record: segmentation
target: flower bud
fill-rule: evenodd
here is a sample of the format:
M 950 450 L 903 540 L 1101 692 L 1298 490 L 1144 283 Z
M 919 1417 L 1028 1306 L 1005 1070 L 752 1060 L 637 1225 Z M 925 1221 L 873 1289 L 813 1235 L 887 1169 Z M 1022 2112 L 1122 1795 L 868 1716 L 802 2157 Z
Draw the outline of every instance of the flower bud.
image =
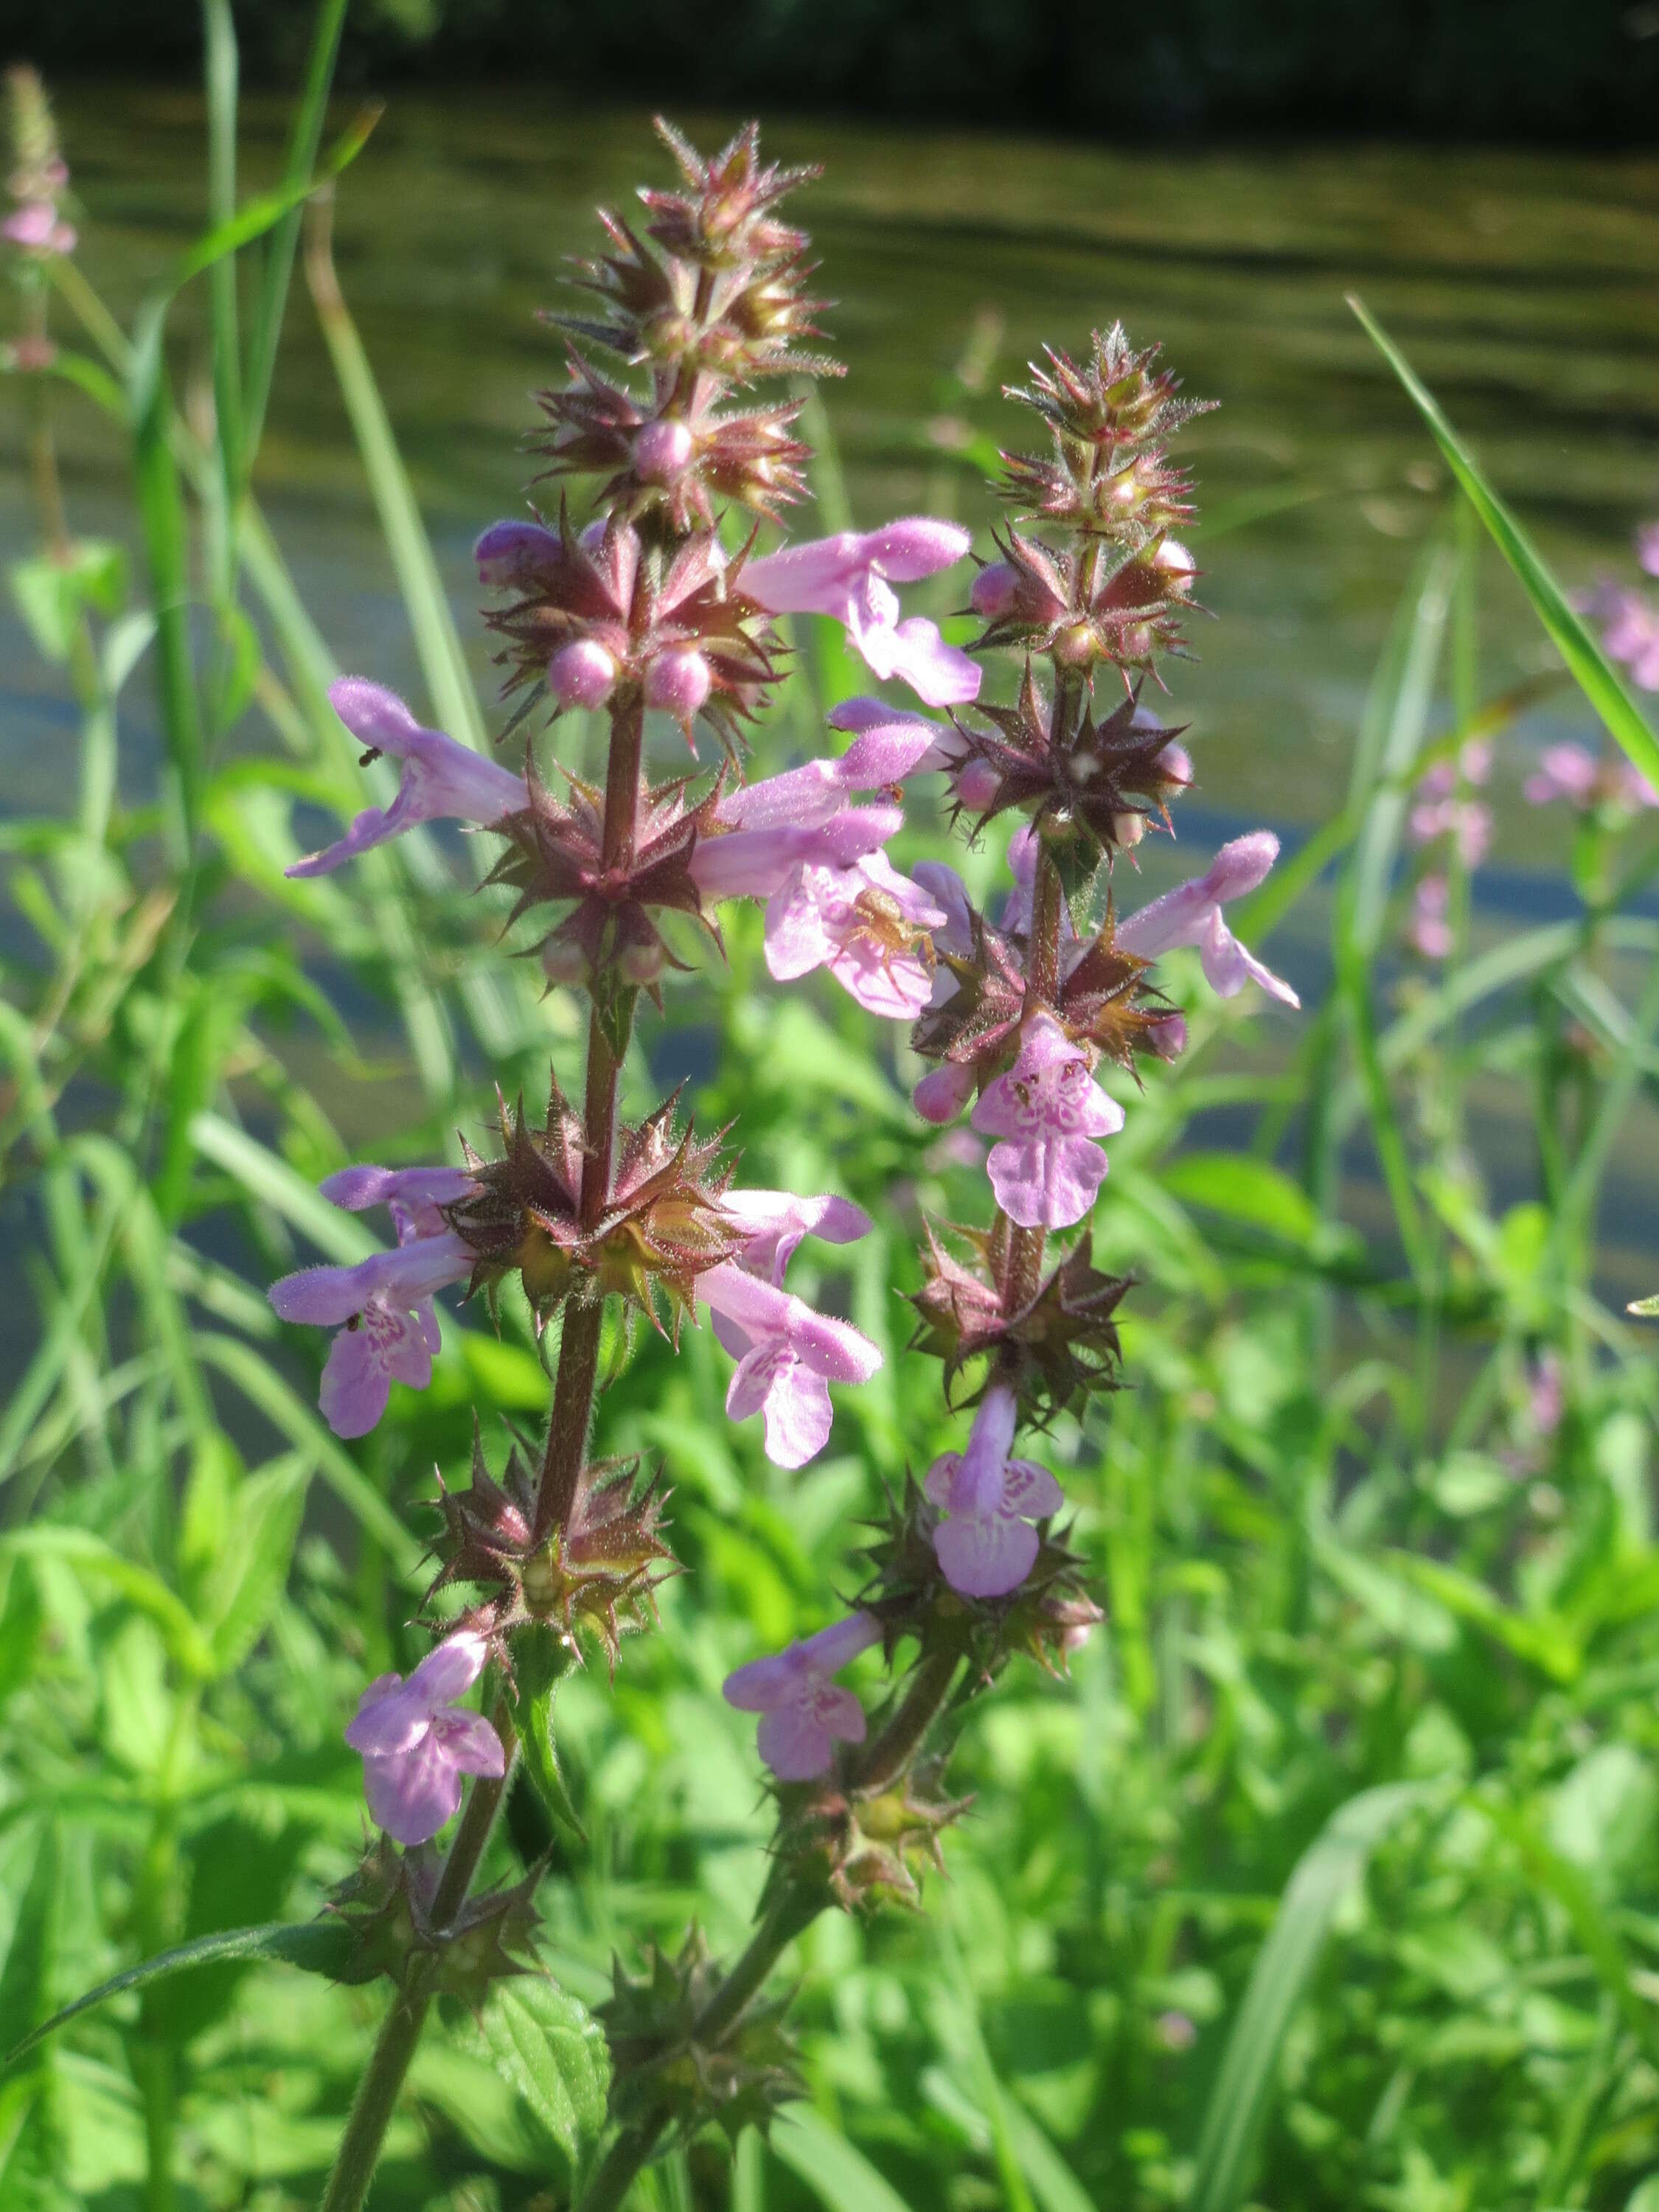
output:
M 961 1113 L 973 1095 L 975 1082 L 971 1067 L 949 1062 L 922 1077 L 913 1091 L 913 1104 L 921 1117 L 936 1125 L 948 1123 Z
M 684 422 L 675 419 L 660 419 L 644 425 L 634 441 L 634 471 L 642 482 L 660 485 L 668 484 L 683 471 L 691 456 L 694 442 L 691 431 Z
M 1018 596 L 1018 575 L 1011 563 L 999 561 L 982 568 L 975 577 L 969 594 L 972 609 L 985 621 L 993 623 L 1005 619 L 1013 612 Z
M 994 806 L 1001 782 L 999 772 L 988 761 L 969 757 L 955 772 L 953 779 L 955 795 L 959 804 L 970 812 L 985 812 Z
M 1145 1031 L 1146 1046 L 1156 1057 L 1167 1062 L 1175 1060 L 1185 1049 L 1188 1039 L 1188 1025 L 1184 1014 L 1176 1012 L 1151 1023 Z
M 1068 666 L 1086 666 L 1100 657 L 1099 643 L 1092 626 L 1085 622 L 1077 622 L 1070 624 L 1055 637 L 1052 649 L 1056 661 Z
M 644 692 L 646 706 L 671 713 L 682 721 L 689 721 L 704 704 L 711 689 L 711 674 L 708 662 L 701 653 L 691 647 L 674 647 L 656 657 L 646 675 Z
M 1133 811 L 1115 812 L 1112 817 L 1112 832 L 1115 843 L 1121 849 L 1132 850 L 1140 842 L 1146 827 L 1146 816 Z
M 577 639 L 554 654 L 548 666 L 548 686 L 562 708 L 597 708 L 604 702 L 617 682 L 618 669 L 611 654 L 593 639 Z

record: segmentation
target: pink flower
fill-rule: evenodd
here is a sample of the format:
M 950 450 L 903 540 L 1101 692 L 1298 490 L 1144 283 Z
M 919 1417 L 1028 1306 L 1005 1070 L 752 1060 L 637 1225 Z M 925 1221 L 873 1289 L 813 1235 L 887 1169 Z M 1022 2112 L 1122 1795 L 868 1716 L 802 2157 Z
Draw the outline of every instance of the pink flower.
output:
M 529 805 L 525 781 L 444 734 L 419 725 L 404 702 L 388 690 L 363 678 L 346 678 L 330 688 L 330 702 L 352 735 L 367 746 L 397 758 L 404 764 L 398 793 L 388 809 L 370 806 L 356 817 L 342 840 L 289 867 L 289 877 L 308 877 L 331 872 L 347 860 L 426 821 L 447 817 L 489 824 Z
M 1059 1510 L 1064 1495 L 1052 1474 L 1036 1463 L 1009 1458 L 1017 1419 L 1015 1394 L 1000 1383 L 988 1389 L 976 1413 L 965 1452 L 945 1454 L 934 1462 L 925 1481 L 926 1496 L 949 1516 L 934 1531 L 934 1548 L 945 1578 L 957 1591 L 976 1598 L 1007 1595 L 1024 1579 L 1038 1555 L 1039 1536 L 1031 1522 Z
M 1550 1349 L 1541 1352 L 1528 1373 L 1528 1415 L 1533 1427 L 1543 1437 L 1553 1437 L 1560 1426 L 1565 1407 L 1565 1376 L 1559 1355 Z
M 1601 804 L 1628 810 L 1659 806 L 1659 791 L 1626 759 L 1599 760 L 1577 744 L 1561 744 L 1544 749 L 1538 770 L 1523 784 L 1523 795 L 1532 805 L 1544 805 L 1560 799 L 1584 812 Z
M 476 1185 L 462 1171 L 440 1168 L 392 1170 L 366 1165 L 344 1169 L 321 1185 L 323 1194 L 348 1212 L 386 1204 L 399 1238 L 397 1249 L 372 1255 L 355 1266 L 325 1266 L 301 1270 L 272 1285 L 269 1299 L 282 1319 L 337 1328 L 323 1376 L 319 1402 L 333 1432 L 347 1437 L 366 1434 L 375 1426 L 386 1409 L 393 1378 L 419 1389 L 427 1386 L 441 1336 L 432 1300 L 434 1291 L 471 1273 L 472 1255 L 459 1237 L 445 1227 L 440 1207 L 465 1196 Z
M 1279 841 L 1266 830 L 1247 834 L 1223 847 L 1206 874 L 1177 887 L 1117 924 L 1116 942 L 1121 949 L 1147 959 L 1178 945 L 1197 946 L 1205 977 L 1221 997 L 1232 997 L 1254 980 L 1273 997 L 1292 1007 L 1300 1006 L 1294 989 L 1243 946 L 1229 930 L 1221 910 L 1224 904 L 1255 889 L 1266 877 L 1278 854 Z
M 1422 846 L 1445 836 L 1451 840 L 1466 870 L 1478 867 L 1489 847 L 1492 826 L 1492 811 L 1481 801 L 1453 796 L 1420 799 L 1411 810 L 1407 826 L 1413 841 Z
M 725 1411 L 732 1420 L 763 1414 L 766 1455 L 779 1468 L 799 1468 L 817 1455 L 829 1438 L 833 1417 L 827 1383 L 866 1382 L 883 1364 L 879 1350 L 849 1323 L 817 1313 L 779 1284 L 793 1229 L 757 1220 L 749 1249 L 757 1251 L 763 1274 L 738 1262 L 720 1263 L 697 1276 L 696 1295 L 709 1307 L 719 1341 L 738 1362 L 727 1391 Z M 868 1223 L 850 1206 L 842 1214 L 823 1216 L 817 1231 L 839 1242 L 863 1233 Z M 794 1201 L 799 1206 L 840 1201 Z
M 1068 1040 L 1057 1021 L 1040 1012 L 1020 1032 L 1020 1051 L 1012 1066 L 987 1086 L 971 1116 L 974 1129 L 1002 1140 L 992 1146 L 987 1166 L 998 1205 L 1017 1224 L 1052 1230 L 1069 1226 L 1086 1216 L 1107 1170 L 1106 1154 L 1097 1140 L 1122 1127 L 1124 1111 L 1093 1079 L 1088 1057 Z
M 63 256 L 73 252 L 78 236 L 74 228 L 60 218 L 55 207 L 49 200 L 27 203 L 0 223 L 0 234 L 13 244 L 38 254 Z
M 1603 594 L 1596 604 L 1606 622 L 1602 640 L 1608 654 L 1629 666 L 1633 681 L 1644 690 L 1659 690 L 1659 614 L 1638 592 L 1614 590 Z
M 483 1668 L 489 1649 L 483 1637 L 462 1632 L 448 1638 L 422 1660 L 406 1680 L 394 1672 L 379 1677 L 364 1691 L 356 1716 L 344 1732 L 347 1744 L 363 1756 L 365 1791 L 371 1814 L 380 1827 L 404 1845 L 421 1844 L 434 1837 L 459 1808 L 464 1773 L 500 1778 L 506 1771 L 503 1748 L 495 1729 L 483 1715 L 455 1706 Z
M 739 588 L 772 614 L 818 613 L 842 622 L 856 649 L 878 678 L 905 681 L 931 706 L 965 703 L 977 696 L 981 672 L 966 654 L 944 642 L 935 624 L 919 617 L 900 620 L 900 604 L 890 584 L 927 578 L 964 556 L 970 533 L 953 524 L 921 517 L 902 519 L 869 533 L 846 532 L 750 560 L 740 572 Z
M 824 1242 L 844 1245 L 859 1240 L 870 1232 L 873 1224 L 861 1208 L 834 1194 L 802 1199 L 788 1192 L 758 1189 L 731 1189 L 720 1200 L 721 1210 L 745 1232 L 748 1239 L 738 1255 L 739 1265 L 774 1285 L 781 1285 L 785 1269 L 802 1240 L 809 1234 Z
M 913 1093 L 913 1104 L 922 1119 L 939 1126 L 952 1121 L 963 1109 L 973 1095 L 975 1079 L 971 1065 L 947 1062 L 934 1069 L 919 1080 Z
M 1651 522 L 1640 526 L 1635 533 L 1634 544 L 1638 564 L 1648 574 L 1659 577 L 1659 522 Z
M 880 1626 L 871 1614 L 858 1613 L 793 1644 L 781 1653 L 754 1661 L 729 1674 L 722 1688 L 725 1698 L 736 1710 L 762 1713 L 757 1743 L 763 1760 L 781 1781 L 798 1782 L 814 1779 L 830 1768 L 836 1741 L 861 1743 L 866 1732 L 866 1714 L 854 1693 L 833 1683 L 833 1676 L 854 1656 L 880 1640 Z
M 1452 950 L 1452 933 L 1447 918 L 1450 889 L 1444 875 L 1433 874 L 1420 878 L 1414 890 L 1413 915 L 1407 929 L 1407 940 L 1424 958 L 1438 961 L 1448 957 Z
M 911 1020 L 927 1005 L 933 988 L 932 967 L 918 945 L 925 933 L 946 921 L 919 883 L 901 875 L 878 850 L 840 866 L 807 860 L 794 867 L 768 902 L 765 952 L 769 972 L 779 981 L 793 980 L 823 965 L 870 1012 L 889 1018 Z

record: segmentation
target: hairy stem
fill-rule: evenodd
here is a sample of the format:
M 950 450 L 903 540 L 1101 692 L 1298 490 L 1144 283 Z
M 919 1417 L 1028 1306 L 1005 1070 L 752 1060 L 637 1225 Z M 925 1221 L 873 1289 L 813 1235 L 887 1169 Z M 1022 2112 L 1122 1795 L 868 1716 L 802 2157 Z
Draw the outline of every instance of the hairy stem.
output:
M 368 2065 L 359 2084 L 337 2157 L 320 2201 L 319 2212 L 361 2212 L 396 2102 L 418 2043 L 432 2000 L 430 1991 L 398 1991 L 384 2020 Z

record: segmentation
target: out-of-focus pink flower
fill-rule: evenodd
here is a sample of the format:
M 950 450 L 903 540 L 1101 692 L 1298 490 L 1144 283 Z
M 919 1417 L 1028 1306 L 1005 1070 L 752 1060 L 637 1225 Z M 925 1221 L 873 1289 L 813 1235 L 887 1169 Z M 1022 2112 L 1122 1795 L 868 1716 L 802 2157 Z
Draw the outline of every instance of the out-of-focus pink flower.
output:
M 1455 795 L 1460 785 L 1483 787 L 1489 777 L 1493 757 L 1492 741 L 1482 737 L 1467 740 L 1454 758 L 1435 763 L 1419 780 L 1415 795 L 1420 799 L 1443 799 Z
M 1560 1427 L 1565 1407 L 1565 1376 L 1559 1356 L 1547 1348 L 1534 1362 L 1528 1375 L 1528 1414 L 1532 1427 L 1543 1437 L 1552 1437 Z
M 0 222 L 0 235 L 23 249 L 44 256 L 66 256 L 73 251 L 78 237 L 75 228 L 59 216 L 56 206 L 48 200 L 25 204 Z
M 459 1236 L 446 1228 L 441 1208 L 469 1194 L 477 1186 L 462 1171 L 440 1168 L 394 1170 L 365 1165 L 342 1170 L 322 1184 L 322 1194 L 345 1210 L 356 1212 L 386 1204 L 399 1238 L 397 1249 L 372 1255 L 355 1266 L 318 1266 L 283 1277 L 269 1291 L 270 1303 L 282 1319 L 337 1329 L 322 1377 L 320 1407 L 335 1434 L 349 1437 L 368 1433 L 382 1417 L 393 1379 L 422 1389 L 430 1380 L 432 1358 L 441 1340 L 432 1299 L 436 1291 L 471 1273 L 472 1255 Z
M 862 1742 L 867 1728 L 864 1709 L 854 1693 L 835 1684 L 832 1677 L 854 1657 L 881 1639 L 879 1625 L 870 1613 L 858 1613 L 793 1644 L 781 1653 L 754 1661 L 728 1675 L 722 1693 L 735 1709 L 762 1714 L 757 1744 L 763 1760 L 781 1781 L 798 1782 L 814 1779 L 830 1768 L 836 1741 Z
M 867 1231 L 868 1219 L 842 1200 L 817 1201 L 793 1200 L 768 1220 L 764 1206 L 758 1207 L 743 1261 L 720 1263 L 697 1276 L 696 1297 L 709 1307 L 718 1340 L 738 1361 L 725 1401 L 728 1417 L 738 1421 L 758 1412 L 763 1415 L 766 1454 L 775 1465 L 793 1469 L 813 1459 L 827 1442 L 833 1419 L 828 1383 L 866 1382 L 883 1364 L 879 1350 L 851 1324 L 817 1312 L 780 1285 L 783 1266 L 802 1234 L 818 1233 L 835 1242 L 848 1242 Z M 787 1194 L 728 1194 L 723 1203 L 741 1218 L 740 1206 Z M 823 1206 L 816 1222 L 805 1221 L 799 1208 Z M 745 1261 L 755 1253 L 754 1273 Z
M 1647 574 L 1659 577 L 1659 522 L 1650 522 L 1639 526 L 1635 534 L 1634 544 L 1638 564 Z
M 841 622 L 856 649 L 878 678 L 902 680 L 931 706 L 967 703 L 977 696 L 981 673 L 973 659 L 943 641 L 935 624 L 917 617 L 904 621 L 891 583 L 919 580 L 955 563 L 968 550 L 970 534 L 958 526 L 923 517 L 903 518 L 870 533 L 850 532 L 788 547 L 745 562 L 739 584 L 744 593 L 774 614 L 818 613 Z
M 1421 878 L 1414 889 L 1412 915 L 1406 931 L 1408 941 L 1424 958 L 1438 961 L 1448 957 L 1452 949 L 1452 933 L 1449 920 L 1449 885 L 1444 875 L 1432 874 Z
M 1421 799 L 1411 810 L 1408 824 L 1411 837 L 1419 846 L 1430 843 L 1443 836 L 1451 839 L 1462 865 L 1468 871 L 1478 866 L 1489 848 L 1492 826 L 1492 811 L 1481 801 L 1453 796 Z
M 404 763 L 398 791 L 390 808 L 368 807 L 354 819 L 344 836 L 331 846 L 299 861 L 285 871 L 289 877 L 310 877 L 333 871 L 349 860 L 426 821 L 446 817 L 489 824 L 529 805 L 525 781 L 436 730 L 419 726 L 406 704 L 389 690 L 364 678 L 349 678 L 337 681 L 329 690 L 331 703 L 352 735 L 374 751 L 386 753 Z
M 947 1582 L 961 1594 L 983 1598 L 1003 1595 L 1017 1587 L 1030 1570 L 1039 1550 L 1039 1536 L 1031 1522 L 1059 1510 L 1064 1495 L 1051 1473 L 1033 1462 L 1009 1458 L 1017 1419 L 1015 1394 L 1004 1384 L 988 1389 L 977 1410 L 967 1448 L 963 1453 L 946 1453 L 935 1462 L 925 1481 L 926 1495 L 948 1516 L 934 1531 L 934 1548 Z
M 405 1680 L 393 1672 L 370 1682 L 344 1735 L 348 1745 L 363 1756 L 365 1790 L 371 1814 L 380 1827 L 404 1845 L 418 1845 L 432 1838 L 459 1808 L 465 1773 L 500 1778 L 506 1770 L 502 1744 L 487 1717 L 456 1705 L 481 1673 L 489 1651 L 483 1637 L 463 1631 L 441 1642 Z
M 997 1203 L 1012 1221 L 1024 1227 L 1063 1228 L 1085 1218 L 1107 1171 L 1106 1153 L 1097 1140 L 1123 1127 L 1124 1110 L 1095 1082 L 1088 1059 L 1050 1016 L 1043 1012 L 1027 1023 L 1020 1033 L 1020 1050 L 1012 1067 L 988 1085 L 971 1116 L 974 1129 L 1000 1139 L 992 1147 L 987 1165 Z
M 1523 795 L 1531 805 L 1544 805 L 1560 800 L 1583 812 L 1603 804 L 1631 811 L 1659 805 L 1659 791 L 1623 757 L 1600 760 L 1577 744 L 1563 743 L 1544 749 L 1538 769 L 1523 784 Z
M 1595 605 L 1605 621 L 1602 642 L 1610 656 L 1629 666 L 1632 680 L 1644 690 L 1659 690 L 1659 612 L 1638 591 L 1614 589 L 1601 595 Z
M 1255 890 L 1268 873 L 1279 852 L 1279 840 L 1264 830 L 1248 834 L 1223 846 L 1206 875 L 1182 884 L 1121 921 L 1115 929 L 1118 947 L 1148 960 L 1178 945 L 1196 946 L 1206 978 L 1221 997 L 1233 997 L 1251 980 L 1287 1006 L 1300 1006 L 1294 989 L 1242 945 L 1225 924 L 1223 905 Z

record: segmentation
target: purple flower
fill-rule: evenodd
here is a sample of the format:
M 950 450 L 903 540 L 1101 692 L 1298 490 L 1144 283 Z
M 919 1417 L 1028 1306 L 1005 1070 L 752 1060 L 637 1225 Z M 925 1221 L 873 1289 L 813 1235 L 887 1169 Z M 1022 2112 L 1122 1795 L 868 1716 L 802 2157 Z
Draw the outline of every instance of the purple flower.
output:
M 415 1231 L 393 1250 L 378 1252 L 353 1266 L 321 1266 L 301 1270 L 276 1281 L 269 1292 L 271 1304 L 282 1319 L 337 1328 L 322 1376 L 319 1404 L 331 1429 L 344 1438 L 366 1434 L 375 1426 L 386 1408 L 393 1378 L 420 1389 L 430 1381 L 432 1357 L 441 1340 L 431 1298 L 436 1291 L 471 1273 L 473 1255 L 453 1231 L 425 1235 Z M 398 1233 L 414 1222 L 406 1207 Z M 444 1176 L 447 1171 L 413 1171 Z
M 925 1481 L 926 1496 L 949 1516 L 934 1531 L 934 1547 L 942 1571 L 953 1589 L 973 1597 L 995 1597 L 1014 1589 L 1030 1571 L 1039 1550 L 1039 1537 L 1031 1522 L 1059 1510 L 1064 1495 L 1052 1474 L 1034 1462 L 1009 1458 L 1017 1419 L 1015 1393 L 1000 1383 L 988 1389 L 976 1413 L 966 1451 L 944 1455 L 935 1462 Z
M 934 623 L 918 617 L 900 620 L 900 602 L 890 585 L 927 577 L 962 559 L 970 544 L 969 533 L 957 525 L 921 517 L 902 519 L 871 533 L 849 532 L 783 549 L 745 562 L 738 580 L 742 592 L 774 614 L 819 613 L 841 622 L 856 649 L 878 678 L 903 680 L 930 706 L 966 703 L 977 696 L 981 672 L 966 654 L 944 642 Z
M 441 1209 L 471 1194 L 477 1187 L 473 1177 L 464 1170 L 439 1167 L 392 1170 L 366 1164 L 349 1166 L 327 1177 L 319 1187 L 321 1194 L 343 1210 L 356 1212 L 386 1205 L 401 1244 L 441 1233 L 447 1225 Z
M 1233 997 L 1252 979 L 1273 997 L 1294 1008 L 1300 1001 L 1292 988 L 1243 946 L 1226 927 L 1222 905 L 1255 889 L 1267 875 L 1278 854 L 1279 840 L 1264 830 L 1248 834 L 1224 845 L 1205 875 L 1176 887 L 1116 925 L 1116 943 L 1121 950 L 1147 959 L 1178 945 L 1198 948 L 1204 975 L 1219 996 Z
M 506 1771 L 503 1748 L 495 1729 L 482 1714 L 457 1709 L 455 1703 L 480 1675 L 489 1653 L 486 1640 L 478 1634 L 462 1632 L 450 1636 L 422 1661 L 406 1680 L 394 1672 L 379 1677 L 367 1687 L 344 1737 L 349 1746 L 363 1756 L 365 1791 L 371 1814 L 379 1826 L 402 1844 L 417 1845 L 432 1838 L 459 1808 L 464 1773 L 499 1778 Z
M 1638 565 L 1650 575 L 1659 576 L 1659 522 L 1651 522 L 1640 526 L 1635 533 L 1634 543 Z
M 762 1713 L 757 1743 L 763 1760 L 781 1781 L 796 1782 L 815 1779 L 830 1767 L 836 1741 L 862 1742 L 866 1734 L 866 1714 L 854 1693 L 833 1683 L 833 1676 L 854 1656 L 880 1640 L 880 1626 L 872 1615 L 860 1612 L 791 1645 L 783 1652 L 750 1662 L 730 1674 L 722 1687 L 725 1698 L 736 1710 Z
M 972 1098 L 975 1079 L 971 1064 L 946 1062 L 921 1079 L 913 1093 L 913 1104 L 922 1119 L 940 1126 L 954 1121 Z
M 853 702 L 848 707 L 879 706 L 880 716 L 867 722 L 842 720 L 842 708 L 830 716 L 831 726 L 859 732 L 854 741 L 841 757 L 820 758 L 757 782 L 739 786 L 722 797 L 715 811 L 720 823 L 732 830 L 756 830 L 824 823 L 842 811 L 851 795 L 892 786 L 929 764 L 927 757 L 939 743 L 942 727 L 922 718 L 896 716 L 880 702 Z
M 1012 1067 L 988 1085 L 971 1116 L 972 1127 L 982 1134 L 1000 1138 L 988 1154 L 988 1170 L 998 1205 L 1018 1225 L 1053 1230 L 1070 1226 L 1088 1213 L 1107 1169 L 1106 1154 L 1097 1140 L 1123 1127 L 1124 1109 L 1094 1082 L 1087 1054 L 1073 1044 L 1053 1017 L 1041 1012 L 1020 1031 L 1020 1051 Z
M 830 1435 L 832 1416 L 828 1382 L 867 1381 L 883 1364 L 879 1350 L 849 1323 L 818 1313 L 778 1284 L 783 1260 L 769 1244 L 773 1229 L 758 1229 L 750 1249 L 762 1248 L 771 1279 L 734 1262 L 721 1263 L 698 1275 L 696 1295 L 709 1307 L 719 1341 L 738 1362 L 726 1395 L 726 1412 L 735 1421 L 760 1412 L 763 1415 L 766 1455 L 777 1466 L 791 1469 L 805 1465 L 821 1451 Z M 828 1232 L 842 1242 L 839 1220 Z
M 720 1200 L 721 1209 L 748 1237 L 738 1257 L 741 1267 L 775 1285 L 781 1285 L 785 1269 L 804 1237 L 809 1234 L 824 1242 L 844 1245 L 861 1239 L 874 1225 L 861 1208 L 834 1194 L 802 1198 L 784 1191 L 731 1189 Z
M 285 871 L 289 877 L 309 877 L 333 871 L 347 860 L 426 821 L 447 817 L 490 824 L 529 805 L 525 781 L 438 731 L 421 726 L 404 702 L 385 688 L 362 678 L 346 678 L 331 686 L 330 701 L 346 727 L 365 745 L 404 763 L 398 791 L 390 808 L 368 807 L 356 817 L 343 837 L 330 847 L 301 860 Z
M 878 850 L 840 866 L 807 861 L 793 868 L 768 902 L 765 952 L 769 972 L 779 981 L 792 980 L 823 965 L 866 1011 L 884 1018 L 911 1020 L 927 1005 L 933 987 L 931 964 L 917 944 L 927 931 L 944 924 L 946 918 L 918 883 L 898 873 Z

